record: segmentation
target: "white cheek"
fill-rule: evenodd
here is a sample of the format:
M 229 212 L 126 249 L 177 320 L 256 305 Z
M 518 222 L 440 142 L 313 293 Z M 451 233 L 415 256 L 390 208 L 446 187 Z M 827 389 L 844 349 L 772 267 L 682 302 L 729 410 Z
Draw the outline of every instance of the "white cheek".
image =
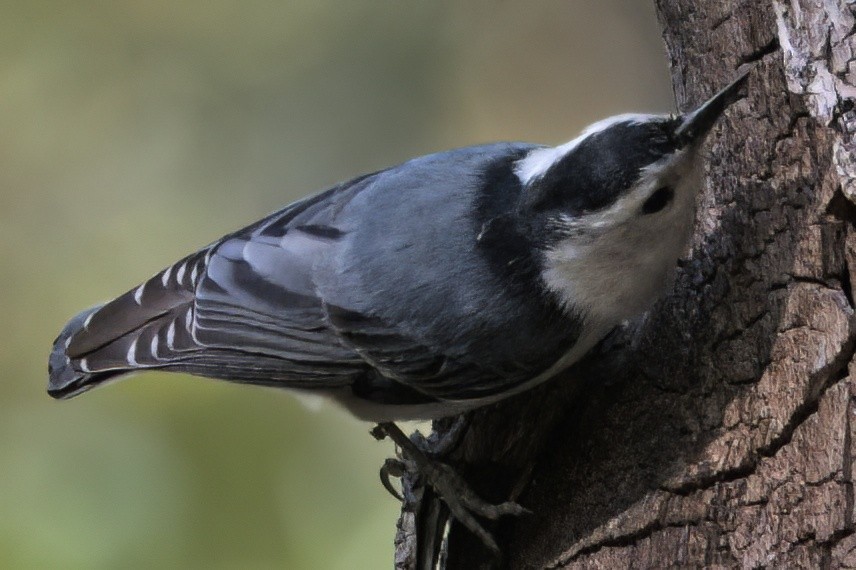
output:
M 687 193 L 660 213 L 654 214 L 649 218 L 636 218 L 616 225 L 606 221 L 597 221 L 609 228 L 589 242 L 580 242 L 578 237 L 568 239 L 546 253 L 546 268 L 542 275 L 543 282 L 567 306 L 583 312 L 591 318 L 613 325 L 637 315 L 647 309 L 669 286 L 677 260 L 685 253 L 694 215 L 694 194 Z

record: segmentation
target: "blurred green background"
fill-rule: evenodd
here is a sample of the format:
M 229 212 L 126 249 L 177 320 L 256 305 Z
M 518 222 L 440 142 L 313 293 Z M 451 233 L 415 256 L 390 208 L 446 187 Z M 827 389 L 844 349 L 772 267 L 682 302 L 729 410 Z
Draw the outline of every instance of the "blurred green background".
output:
M 376 472 L 392 446 L 372 440 L 365 425 L 328 406 L 314 413 L 284 393 L 153 373 L 59 404 L 45 395 L 47 353 L 59 328 L 76 311 L 123 292 L 185 254 L 297 198 L 345 178 L 447 147 L 507 139 L 560 143 L 571 138 L 589 122 L 620 111 L 672 111 L 670 84 L 653 7 L 639 0 L 521 2 L 372 0 L 276 2 L 125 0 L 83 1 L 1 0 L 0 9 L 0 313 L 0 568 L 390 568 L 398 504 L 380 488 Z

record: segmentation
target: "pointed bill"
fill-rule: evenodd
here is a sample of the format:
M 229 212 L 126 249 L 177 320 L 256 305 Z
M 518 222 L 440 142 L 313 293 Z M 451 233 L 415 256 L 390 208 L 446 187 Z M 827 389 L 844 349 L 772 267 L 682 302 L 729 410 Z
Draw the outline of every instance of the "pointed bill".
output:
M 743 71 L 737 79 L 714 95 L 694 111 L 683 115 L 682 122 L 675 131 L 675 135 L 683 146 L 694 142 L 701 141 L 724 111 L 728 107 L 738 99 L 742 88 L 746 83 L 751 68 Z

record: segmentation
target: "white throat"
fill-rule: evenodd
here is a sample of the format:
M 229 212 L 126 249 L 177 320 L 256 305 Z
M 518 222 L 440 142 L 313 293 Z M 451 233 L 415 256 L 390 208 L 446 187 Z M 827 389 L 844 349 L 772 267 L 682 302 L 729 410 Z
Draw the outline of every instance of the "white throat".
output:
M 570 220 L 569 225 L 578 224 L 583 234 L 563 239 L 546 253 L 546 267 L 541 276 L 545 283 L 566 305 L 584 313 L 588 319 L 613 326 L 647 309 L 671 284 L 677 262 L 686 252 L 695 216 L 695 206 L 700 182 L 696 172 L 685 172 L 675 187 L 675 201 L 663 212 L 649 216 L 635 214 L 637 206 L 630 195 L 603 212 L 588 215 L 580 221 Z

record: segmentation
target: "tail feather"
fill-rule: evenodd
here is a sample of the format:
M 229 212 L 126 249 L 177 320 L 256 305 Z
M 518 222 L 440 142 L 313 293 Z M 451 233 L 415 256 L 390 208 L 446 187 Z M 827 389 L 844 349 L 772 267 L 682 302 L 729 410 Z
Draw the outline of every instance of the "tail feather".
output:
M 109 371 L 102 371 L 97 374 L 88 373 L 76 366 L 67 354 L 67 348 L 75 334 L 82 329 L 83 323 L 102 306 L 96 306 L 81 312 L 70 320 L 54 342 L 53 348 L 49 358 L 49 374 L 48 393 L 54 398 L 68 398 L 84 390 L 84 386 L 95 383 L 98 379 L 105 380 L 112 375 Z
M 70 398 L 119 375 L 142 369 L 162 369 L 236 381 L 286 387 L 331 389 L 349 385 L 366 372 L 366 361 L 343 341 L 329 325 L 323 300 L 317 294 L 312 277 L 316 262 L 337 242 L 326 234 L 280 228 L 275 236 L 257 233 L 258 225 L 239 231 L 172 265 L 134 289 L 108 303 L 80 313 L 69 322 L 55 342 L 49 361 L 49 394 L 57 398 Z M 274 214 L 272 220 L 286 219 L 287 212 Z
M 139 369 L 164 367 L 181 361 L 182 355 L 200 349 L 190 331 L 193 315 L 194 289 L 206 263 L 207 251 L 203 250 L 174 264 L 134 289 L 108 303 L 88 309 L 72 318 L 55 341 L 49 361 L 49 378 L 48 393 L 55 398 L 69 398 L 116 376 Z
M 75 396 L 108 380 L 137 370 L 164 369 L 249 383 L 301 387 L 323 386 L 332 387 L 347 385 L 360 370 L 357 356 L 342 361 L 328 357 L 343 352 L 342 346 L 325 344 L 320 341 L 318 325 L 308 328 L 294 327 L 282 330 L 276 328 L 276 319 L 269 315 L 252 313 L 252 318 L 223 309 L 223 314 L 218 314 L 218 306 L 211 303 L 203 310 L 197 307 L 197 286 L 204 278 L 210 257 L 209 250 L 203 250 L 166 269 L 136 288 L 107 303 L 84 311 L 72 318 L 55 341 L 49 361 L 48 393 L 55 398 L 65 399 Z M 230 333 L 235 328 L 243 333 L 233 345 Z M 205 339 L 218 334 L 225 337 L 207 343 Z M 306 309 L 297 308 L 294 313 L 301 316 Z M 247 339 L 252 340 L 252 346 L 241 346 Z M 301 317 L 315 323 L 317 318 Z
M 191 302 L 194 297 L 194 289 L 199 276 L 204 268 L 207 251 L 203 250 L 167 268 L 139 286 L 92 312 L 84 319 L 79 330 L 74 333 L 66 350 L 70 358 L 79 358 L 115 340 L 117 335 L 133 331 L 155 319 Z
M 85 372 L 90 372 L 96 367 L 100 370 L 128 368 L 132 369 L 164 366 L 176 360 L 180 352 L 187 352 L 201 349 L 194 343 L 183 327 L 176 326 L 177 318 L 172 314 L 167 314 L 150 321 L 140 328 L 118 337 L 112 341 L 76 360 L 80 369 Z M 168 330 L 183 331 L 187 336 L 187 340 L 182 338 L 181 342 L 189 345 L 179 352 L 160 340 L 166 337 Z
M 195 342 L 189 330 L 188 309 L 163 315 L 147 323 L 138 329 L 120 335 L 95 350 L 78 357 L 70 357 L 66 350 L 73 338 L 83 330 L 85 321 L 94 322 L 90 317 L 102 308 L 98 306 L 84 311 L 71 319 L 56 340 L 49 361 L 49 375 L 48 394 L 57 399 L 68 399 L 124 374 L 144 369 L 164 369 L 263 385 L 282 386 L 285 381 L 293 388 L 309 388 L 323 384 L 328 387 L 349 385 L 354 374 L 352 363 L 328 363 L 326 367 L 313 372 L 302 363 L 256 353 L 220 348 L 204 347 Z

